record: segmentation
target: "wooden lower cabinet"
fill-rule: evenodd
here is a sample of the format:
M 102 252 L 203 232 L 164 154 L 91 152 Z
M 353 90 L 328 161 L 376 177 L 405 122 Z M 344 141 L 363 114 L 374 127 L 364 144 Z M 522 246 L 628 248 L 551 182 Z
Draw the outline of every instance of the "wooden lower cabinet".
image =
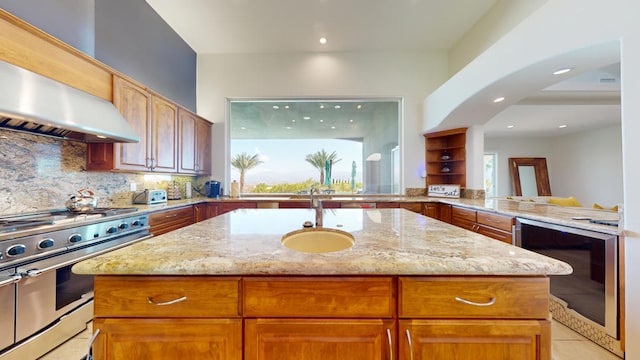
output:
M 550 321 L 542 320 L 399 320 L 399 359 L 462 360 L 492 360 L 531 359 L 550 360 Z
M 104 319 L 94 319 L 94 328 L 99 329 L 104 336 L 99 336 L 93 346 L 94 358 L 106 360 L 143 360 L 152 359 L 157 360 L 196 359 L 242 360 L 242 319 L 132 319 L 112 318 Z
M 390 360 L 394 358 L 395 321 L 391 319 L 384 320 L 358 319 L 346 320 L 334 319 L 245 319 L 245 360 L 297 360 L 301 359 L 312 360 L 351 359 L 383 360 Z
M 159 235 L 190 225 L 194 223 L 194 211 L 192 205 L 182 207 L 169 209 L 156 212 L 150 214 L 149 217 L 150 232 L 155 236 Z
M 328 360 L 375 359 L 498 360 L 505 359 L 550 360 L 549 281 L 545 276 L 233 276 L 128 276 L 100 275 L 95 277 L 94 296 L 94 328 L 99 331 L 93 350 L 95 360 L 146 359 L 209 359 L 284 360 L 295 359 Z
M 495 213 L 484 212 L 457 206 L 453 206 L 451 213 L 451 224 L 495 239 L 509 244 L 513 244 L 513 233 L 512 228 L 515 222 L 514 217 Z

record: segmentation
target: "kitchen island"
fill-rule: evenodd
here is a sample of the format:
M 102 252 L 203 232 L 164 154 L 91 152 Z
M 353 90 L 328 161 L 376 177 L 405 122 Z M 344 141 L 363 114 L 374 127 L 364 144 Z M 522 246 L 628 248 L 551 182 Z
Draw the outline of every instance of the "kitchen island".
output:
M 459 359 L 500 359 L 525 358 L 550 359 L 549 286 L 547 275 L 570 274 L 571 268 L 566 264 L 406 210 L 398 209 L 324 209 L 323 227 L 346 231 L 353 235 L 355 242 L 349 249 L 330 253 L 314 254 L 290 250 L 281 244 L 282 236 L 316 217 L 313 209 L 243 209 L 222 215 L 74 265 L 74 273 L 95 275 L 95 328 L 101 330 L 93 349 L 96 359 L 144 358 L 305 359 L 399 359 L 422 358 L 427 354 L 436 359 L 451 359 L 451 353 L 459 353 Z

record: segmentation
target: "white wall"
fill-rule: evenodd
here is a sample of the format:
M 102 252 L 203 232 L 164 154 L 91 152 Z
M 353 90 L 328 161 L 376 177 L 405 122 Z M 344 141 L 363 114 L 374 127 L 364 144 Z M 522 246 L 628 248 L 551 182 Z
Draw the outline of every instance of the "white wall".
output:
M 549 159 L 552 155 L 550 143 L 550 139 L 538 138 L 517 139 L 485 138 L 484 145 L 484 153 L 497 153 L 497 195 L 502 197 L 512 195 L 511 190 L 510 176 L 508 163 L 508 159 L 512 157 L 543 157 Z M 554 193 L 554 186 L 550 178 L 552 194 Z
M 401 127 L 404 187 L 424 188 L 425 184 L 420 175 L 424 165 L 424 139 L 421 133 L 423 99 L 445 80 L 447 75 L 447 59 L 445 53 L 403 53 L 261 54 L 237 54 L 227 55 L 207 54 L 198 56 L 197 108 L 199 114 L 214 122 L 213 169 L 213 178 L 223 180 L 226 160 L 229 156 L 220 132 L 224 129 L 226 97 L 236 97 L 400 97 L 404 99 L 404 122 Z
M 581 202 L 583 206 L 591 207 L 595 203 L 610 207 L 623 202 L 622 171 L 622 161 L 621 126 L 614 126 L 607 128 L 561 136 L 552 138 L 551 147 L 553 156 L 549 157 L 548 163 L 552 193 L 559 196 L 573 196 Z
M 449 52 L 449 74 L 453 75 L 490 46 L 501 37 L 542 5 L 549 0 L 498 0 L 494 6 L 477 22 L 471 30 L 467 32 Z
M 623 202 L 622 173 L 622 161 L 621 126 L 614 126 L 605 128 L 549 138 L 504 139 L 489 138 L 485 139 L 485 152 L 497 153 L 498 159 L 498 196 L 506 196 L 511 195 L 510 175 L 508 165 L 508 157 L 546 157 L 551 189 L 553 196 L 565 197 L 572 196 L 579 200 L 583 206 L 591 207 L 595 203 L 609 207 Z

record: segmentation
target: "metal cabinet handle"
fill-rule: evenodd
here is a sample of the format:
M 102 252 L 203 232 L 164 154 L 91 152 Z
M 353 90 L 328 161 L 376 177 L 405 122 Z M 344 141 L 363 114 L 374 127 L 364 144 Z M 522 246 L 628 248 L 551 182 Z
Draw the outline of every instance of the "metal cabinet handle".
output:
M 410 331 L 409 329 L 406 329 L 405 332 L 407 339 L 409 347 L 410 355 L 410 360 L 413 360 L 413 349 L 411 336 Z
M 393 360 L 393 352 L 392 337 L 390 329 L 386 329 L 387 336 L 388 340 L 389 350 L 389 360 Z
M 181 302 L 187 300 L 187 297 L 185 296 L 181 296 L 183 297 L 176 298 L 176 299 L 164 302 L 157 302 L 152 299 L 152 297 L 147 297 L 147 299 L 148 303 L 159 306 L 162 306 L 169 305 Z
M 92 336 L 89 341 L 88 347 L 88 351 L 85 357 L 82 359 L 80 360 L 92 360 L 93 358 L 93 354 L 92 347 L 99 333 L 100 333 L 100 329 L 97 329 Z
M 165 218 L 177 217 L 179 215 L 177 214 L 173 214 L 169 215 L 166 215 Z
M 459 297 L 455 297 L 455 300 L 462 303 L 470 305 L 479 306 L 489 306 L 493 305 L 496 301 L 496 298 L 494 297 L 491 298 L 488 302 L 484 303 L 479 303 L 467 300 Z

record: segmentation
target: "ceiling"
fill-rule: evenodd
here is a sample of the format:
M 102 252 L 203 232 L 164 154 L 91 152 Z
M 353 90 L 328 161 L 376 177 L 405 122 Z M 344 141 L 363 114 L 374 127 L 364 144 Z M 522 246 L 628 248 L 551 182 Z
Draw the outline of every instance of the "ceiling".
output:
M 497 0 L 393 0 L 392 5 L 389 0 L 184 0 L 145 0 L 198 54 L 211 53 L 289 53 L 312 52 L 407 51 L 447 51 L 495 4 Z M 564 81 L 517 97 L 521 99 L 498 113 L 489 115 L 490 120 L 485 124 L 486 137 L 547 137 L 620 124 L 620 64 L 606 64 L 606 67 L 574 75 L 570 74 L 563 76 Z M 528 88 L 523 83 L 530 81 L 535 89 L 536 78 L 524 76 L 517 80 L 521 90 Z M 476 114 L 481 113 L 472 99 L 463 111 Z M 318 42 L 321 36 L 329 40 L 323 45 Z M 558 125 L 568 125 L 560 130 Z

